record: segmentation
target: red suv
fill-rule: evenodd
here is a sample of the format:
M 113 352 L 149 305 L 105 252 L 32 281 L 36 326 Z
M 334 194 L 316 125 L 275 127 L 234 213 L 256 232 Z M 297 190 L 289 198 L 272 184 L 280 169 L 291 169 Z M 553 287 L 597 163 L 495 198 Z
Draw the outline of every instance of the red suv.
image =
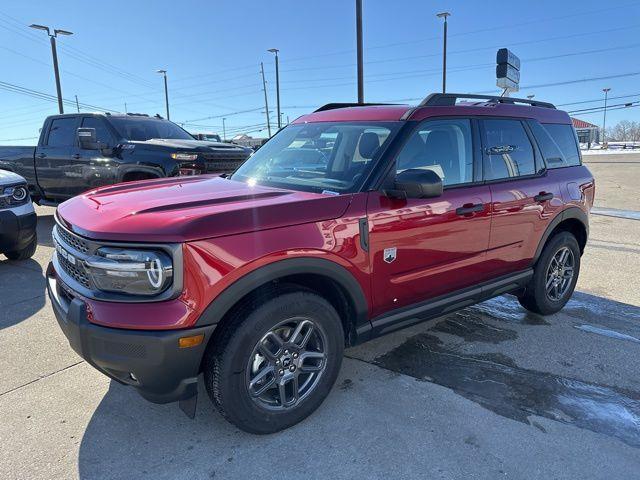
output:
M 48 290 L 58 321 L 74 350 L 100 371 L 119 382 L 135 387 L 148 401 L 164 403 L 178 400 L 186 414 L 194 416 L 199 374 L 203 372 L 205 389 L 224 417 L 242 429 L 254 433 L 275 432 L 301 421 L 318 407 L 329 392 L 339 372 L 344 348 L 501 294 L 515 294 L 524 308 L 543 315 L 560 311 L 574 290 L 588 233 L 588 214 L 594 198 L 594 179 L 582 162 L 570 116 L 547 103 L 509 98 L 434 93 L 417 106 L 329 104 L 296 120 L 272 138 L 228 178 L 209 176 L 150 180 L 99 188 L 59 205 L 53 235 L 56 251 L 47 272 Z

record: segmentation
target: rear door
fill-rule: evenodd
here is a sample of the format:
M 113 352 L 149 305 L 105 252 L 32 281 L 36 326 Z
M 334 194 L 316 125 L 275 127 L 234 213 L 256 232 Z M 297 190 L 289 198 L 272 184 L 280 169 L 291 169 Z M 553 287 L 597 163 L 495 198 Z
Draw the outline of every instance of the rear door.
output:
M 474 154 L 474 146 L 479 146 L 479 139 L 471 119 L 426 120 L 419 124 L 395 158 L 392 176 L 406 169 L 431 169 L 443 179 L 444 191 L 438 198 L 406 199 L 389 198 L 381 191 L 370 191 L 367 208 L 375 315 L 397 308 L 420 302 L 479 283 L 489 275 L 485 266 L 490 228 L 490 188 L 479 181 L 480 153 Z
M 81 172 L 74 170 L 74 164 L 71 157 L 76 141 L 76 133 L 79 117 L 75 116 L 56 117 L 50 121 L 47 130 L 44 135 L 42 144 L 36 149 L 35 162 L 38 182 L 48 198 L 59 199 L 70 197 L 69 193 Z
M 492 200 L 491 207 L 492 222 L 490 240 L 487 255 L 495 276 L 516 272 L 529 266 L 539 242 L 552 217 L 563 204 L 558 183 L 548 176 L 544 161 L 530 129 L 526 122 L 516 119 L 486 119 L 480 121 L 483 138 L 483 163 L 484 179 L 490 187 Z

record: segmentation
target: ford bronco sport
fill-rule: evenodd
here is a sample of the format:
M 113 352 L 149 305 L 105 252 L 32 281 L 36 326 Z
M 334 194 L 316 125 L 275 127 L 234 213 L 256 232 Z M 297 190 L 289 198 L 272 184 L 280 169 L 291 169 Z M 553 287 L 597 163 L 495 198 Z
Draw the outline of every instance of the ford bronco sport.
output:
M 544 315 L 559 311 L 573 294 L 588 233 L 588 214 L 594 200 L 594 179 L 582 161 L 569 116 L 548 103 L 509 98 L 434 93 L 417 106 L 329 104 L 296 120 L 272 138 L 228 178 L 204 176 L 150 180 L 100 188 L 74 198 L 58 206 L 53 236 L 56 249 L 47 272 L 47 286 L 58 321 L 73 349 L 103 374 L 135 388 L 152 403 L 178 401 L 185 413 L 194 416 L 200 372 L 209 396 L 225 418 L 249 433 L 270 433 L 294 425 L 312 413 L 329 393 L 340 368 L 344 348 L 501 294 L 515 294 L 525 309 Z

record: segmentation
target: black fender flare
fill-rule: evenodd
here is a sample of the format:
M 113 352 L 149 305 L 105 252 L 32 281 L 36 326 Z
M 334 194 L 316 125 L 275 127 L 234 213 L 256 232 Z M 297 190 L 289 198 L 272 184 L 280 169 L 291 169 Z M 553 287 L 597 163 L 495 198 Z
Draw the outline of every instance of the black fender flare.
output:
M 570 207 L 563 210 L 554 217 L 546 229 L 538 245 L 533 260 L 534 265 L 540 256 L 546 243 L 554 229 L 562 222 L 571 219 L 576 219 L 584 226 L 588 239 L 589 229 L 589 222 L 588 215 L 580 207 Z
M 332 261 L 318 258 L 301 257 L 276 261 L 259 268 L 247 274 L 229 286 L 210 303 L 197 321 L 195 327 L 220 323 L 223 318 L 238 301 L 257 288 L 272 281 L 292 275 L 309 274 L 324 276 L 334 281 L 343 288 L 355 311 L 355 329 L 370 328 L 370 322 L 368 316 L 368 304 L 364 293 L 360 285 L 351 273 L 344 267 Z
M 123 164 L 118 167 L 117 176 L 117 183 L 122 182 L 125 175 L 132 172 L 137 173 L 143 173 L 153 175 L 153 178 L 160 178 L 165 177 L 165 175 L 161 168 L 144 165 L 132 164 Z

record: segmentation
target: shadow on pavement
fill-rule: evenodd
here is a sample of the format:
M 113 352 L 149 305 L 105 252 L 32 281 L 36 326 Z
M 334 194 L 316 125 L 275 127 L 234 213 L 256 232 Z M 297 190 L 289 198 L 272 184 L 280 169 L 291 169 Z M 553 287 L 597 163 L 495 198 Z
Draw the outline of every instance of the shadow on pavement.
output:
M 0 329 L 10 327 L 27 319 L 43 308 L 45 304 L 45 280 L 41 265 L 33 259 L 19 261 L 0 261 Z
M 572 328 L 571 324 L 597 323 L 599 316 L 623 316 L 634 323 L 640 318 L 640 308 L 582 293 L 577 293 L 563 312 L 544 319 L 526 312 L 513 297 L 501 297 L 444 317 L 431 329 L 409 336 L 372 360 L 362 360 L 357 347 L 347 352 L 349 357 L 377 365 L 391 373 L 412 376 L 419 380 L 440 385 L 502 417 L 546 431 L 542 426 L 529 418 L 539 416 L 615 438 L 633 447 L 640 447 L 640 393 L 616 387 L 522 367 L 507 355 L 500 353 L 465 353 L 459 345 L 480 344 L 491 348 L 514 341 L 517 336 L 511 328 L 534 329 L 556 328 L 569 335 L 594 335 Z M 412 415 L 412 411 L 389 413 L 382 397 L 359 398 L 358 389 L 346 389 L 355 382 L 345 380 L 342 387 L 336 386 L 319 411 L 301 424 L 285 432 L 267 436 L 254 436 L 240 431 L 222 419 L 212 406 L 201 383 L 196 418 L 190 421 L 175 405 L 156 405 L 145 402 L 133 389 L 113 382 L 90 420 L 81 442 L 79 454 L 79 478 L 134 476 L 138 478 L 223 478 L 230 470 L 242 479 L 241 471 L 280 476 L 273 466 L 291 462 L 306 467 L 303 452 L 317 451 L 328 461 L 348 464 L 353 453 L 346 445 L 357 439 L 366 429 L 362 415 L 378 412 L 371 422 L 394 422 L 394 415 Z M 323 440 L 333 430 L 348 430 L 343 434 L 354 437 L 332 445 Z M 640 346 L 624 340 L 620 348 L 633 347 L 627 352 L 630 356 L 640 354 Z M 442 340 L 442 336 L 459 340 L 455 346 Z M 385 382 L 385 374 L 375 370 L 372 375 Z M 250 470 L 243 470 L 243 462 L 254 462 Z M 598 342 L 604 337 L 595 335 L 587 340 Z M 349 401 L 345 403 L 343 390 L 349 391 Z M 447 415 L 446 406 L 440 405 L 441 415 Z M 397 399 L 392 402 L 401 408 L 403 400 Z M 385 343 L 385 337 L 374 341 Z
M 53 247 L 52 238 L 52 230 L 55 223 L 54 218 L 52 214 L 48 215 L 38 215 L 37 232 L 38 240 L 38 244 L 44 246 Z

